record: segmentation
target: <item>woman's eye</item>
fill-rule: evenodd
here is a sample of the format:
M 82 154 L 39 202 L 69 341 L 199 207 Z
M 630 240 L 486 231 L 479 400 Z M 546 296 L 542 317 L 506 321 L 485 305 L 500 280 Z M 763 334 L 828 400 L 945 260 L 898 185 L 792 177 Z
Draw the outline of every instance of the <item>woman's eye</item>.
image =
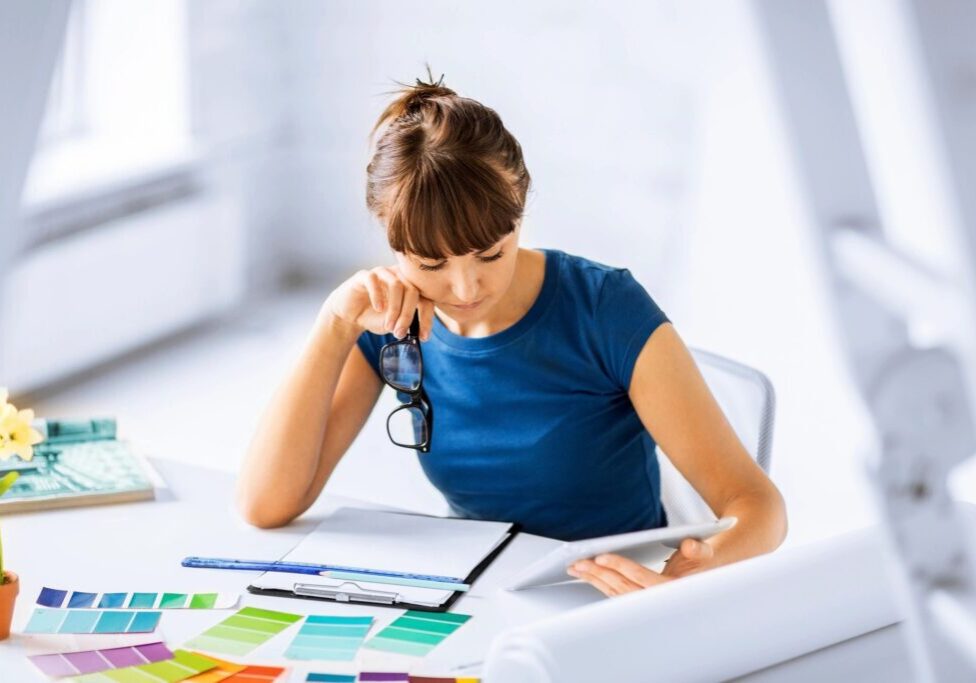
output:
M 504 251 L 500 251 L 494 255 L 483 257 L 479 257 L 479 260 L 484 263 L 488 263 L 500 259 L 504 255 Z
M 417 265 L 421 271 L 437 271 L 442 269 L 444 265 L 443 263 L 431 265 L 421 263 Z

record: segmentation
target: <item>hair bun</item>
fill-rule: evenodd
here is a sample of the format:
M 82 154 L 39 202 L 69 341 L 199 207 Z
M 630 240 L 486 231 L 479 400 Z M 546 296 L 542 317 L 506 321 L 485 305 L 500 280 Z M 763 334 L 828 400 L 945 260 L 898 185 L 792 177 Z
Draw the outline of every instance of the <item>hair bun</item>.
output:
M 415 114 L 421 111 L 427 102 L 439 97 L 456 97 L 457 93 L 443 84 L 444 74 L 435 82 L 428 64 L 427 71 L 429 80 L 425 82 L 417 77 L 415 85 L 393 81 L 402 87 L 398 90 L 392 93 L 397 97 L 386 107 L 378 119 L 370 134 L 371 140 L 381 128 L 410 114 Z
M 405 86 L 402 102 L 403 113 L 412 113 L 419 110 L 424 103 L 434 98 L 444 96 L 456 96 L 456 92 L 443 85 L 444 73 L 435 83 L 428 65 L 428 76 L 430 82 L 426 82 L 419 78 L 416 79 L 416 84 L 412 86 Z

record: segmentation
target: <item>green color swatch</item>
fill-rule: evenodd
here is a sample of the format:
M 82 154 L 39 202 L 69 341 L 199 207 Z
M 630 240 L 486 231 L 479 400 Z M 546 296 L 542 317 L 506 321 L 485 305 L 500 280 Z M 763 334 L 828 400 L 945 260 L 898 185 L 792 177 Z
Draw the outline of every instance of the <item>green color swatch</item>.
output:
M 187 598 L 186 594 L 167 593 L 163 593 L 160 602 L 159 608 L 180 608 L 184 607 Z
M 80 676 L 73 679 L 79 683 L 176 683 L 217 667 L 217 662 L 203 656 L 184 650 L 175 650 L 172 659 L 143 665 L 110 670 Z
M 190 641 L 186 645 L 193 648 L 231 655 L 246 655 L 271 638 L 303 618 L 299 615 L 250 607 L 245 607 Z
M 217 593 L 202 593 L 193 595 L 189 607 L 192 609 L 210 609 L 214 607 L 217 599 Z
M 469 619 L 470 615 L 408 611 L 393 622 L 365 644 L 366 648 L 420 657 L 424 656 Z

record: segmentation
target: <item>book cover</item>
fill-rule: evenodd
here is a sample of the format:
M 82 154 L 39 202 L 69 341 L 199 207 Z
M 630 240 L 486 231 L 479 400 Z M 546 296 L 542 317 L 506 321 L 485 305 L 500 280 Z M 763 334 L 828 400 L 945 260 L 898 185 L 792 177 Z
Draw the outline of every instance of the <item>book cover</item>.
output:
M 19 470 L 20 476 L 0 502 L 0 514 L 23 511 L 153 499 L 154 495 L 153 479 L 148 463 L 133 451 L 128 442 L 110 439 L 64 444 L 55 449 L 37 449 L 33 459 L 27 462 L 9 462 L 0 467 L 0 474 L 10 470 Z

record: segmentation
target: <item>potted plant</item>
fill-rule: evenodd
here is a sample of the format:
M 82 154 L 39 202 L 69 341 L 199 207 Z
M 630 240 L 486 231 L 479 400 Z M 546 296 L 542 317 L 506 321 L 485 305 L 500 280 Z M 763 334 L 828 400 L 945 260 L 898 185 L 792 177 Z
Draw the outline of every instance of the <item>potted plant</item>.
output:
M 8 402 L 8 391 L 0 387 L 0 461 L 6 460 L 15 455 L 19 456 L 22 460 L 30 460 L 33 456 L 33 446 L 41 442 L 42 436 L 30 426 L 34 416 L 32 410 L 19 410 Z M 0 540 L 0 640 L 6 639 L 9 635 L 15 599 L 19 591 L 19 580 L 16 574 L 5 569 L 3 559 L 2 537 Z M 0 480 L 0 497 L 8 490 L 19 475 L 16 471 L 6 473 Z

